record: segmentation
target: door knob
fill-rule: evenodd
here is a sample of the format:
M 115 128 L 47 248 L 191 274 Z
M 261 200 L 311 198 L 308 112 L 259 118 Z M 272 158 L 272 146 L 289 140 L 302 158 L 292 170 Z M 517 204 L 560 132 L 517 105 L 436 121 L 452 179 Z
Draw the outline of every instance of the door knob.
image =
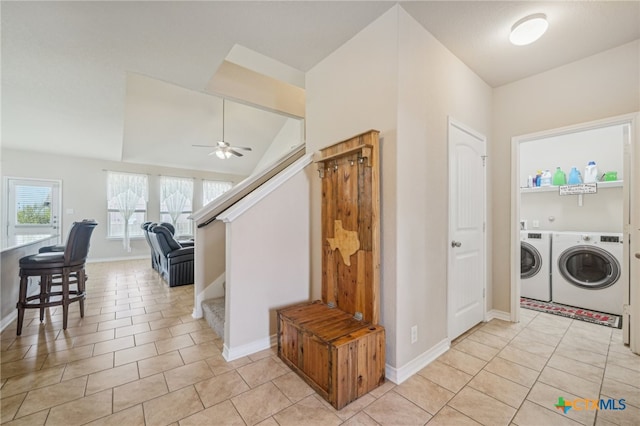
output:
M 455 248 L 457 247 L 461 247 L 462 243 L 458 241 L 455 241 L 455 240 L 451 242 L 451 247 Z

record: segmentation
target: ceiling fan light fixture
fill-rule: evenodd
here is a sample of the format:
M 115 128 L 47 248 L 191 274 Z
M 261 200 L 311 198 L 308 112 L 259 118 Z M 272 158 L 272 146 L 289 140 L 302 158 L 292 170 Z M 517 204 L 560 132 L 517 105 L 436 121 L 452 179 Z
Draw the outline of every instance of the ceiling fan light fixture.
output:
M 218 148 L 217 150 L 216 148 L 215 155 L 220 159 L 229 159 L 231 156 L 231 152 L 223 148 Z
M 519 46 L 528 45 L 539 39 L 546 31 L 549 25 L 545 14 L 541 13 L 533 14 L 521 19 L 513 25 L 510 34 L 509 39 L 512 44 Z

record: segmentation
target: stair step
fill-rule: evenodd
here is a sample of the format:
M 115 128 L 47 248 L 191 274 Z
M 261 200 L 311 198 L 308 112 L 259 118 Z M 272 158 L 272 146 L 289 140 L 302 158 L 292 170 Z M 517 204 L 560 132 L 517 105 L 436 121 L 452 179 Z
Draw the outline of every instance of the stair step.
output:
M 209 325 L 220 338 L 224 339 L 225 308 L 225 300 L 224 296 L 219 298 L 216 298 L 204 300 L 201 305 L 203 310 L 204 317 Z

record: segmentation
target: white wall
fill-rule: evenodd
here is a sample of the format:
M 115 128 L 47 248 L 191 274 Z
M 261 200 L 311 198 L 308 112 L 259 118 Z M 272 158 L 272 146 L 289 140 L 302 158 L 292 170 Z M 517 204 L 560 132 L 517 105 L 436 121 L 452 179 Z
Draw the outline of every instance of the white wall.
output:
M 307 74 L 307 146 L 312 151 L 372 128 L 380 130 L 382 153 L 381 189 L 382 230 L 381 323 L 386 329 L 387 364 L 401 376 L 407 367 L 447 338 L 446 294 L 447 290 L 446 268 L 448 215 L 447 206 L 447 120 L 448 114 L 489 137 L 491 118 L 491 89 L 425 30 L 397 5 L 324 60 Z M 320 293 L 320 188 L 312 182 L 312 291 L 317 297 Z M 410 344 L 410 328 L 418 324 L 418 343 Z
M 511 137 L 629 113 L 640 110 L 640 40 L 632 42 L 576 62 L 494 89 L 493 94 L 493 141 L 490 145 L 489 157 L 491 162 L 498 166 L 490 168 L 490 184 L 493 188 L 493 223 L 502 225 L 493 227 L 493 307 L 503 311 L 510 311 L 510 279 L 512 266 L 508 260 L 512 249 L 510 240 L 511 224 L 516 224 L 518 219 L 511 214 Z
M 309 280 L 309 174 L 302 170 L 246 210 L 243 203 L 250 203 L 255 192 L 219 216 L 226 224 L 226 281 L 224 355 L 229 361 L 270 347 L 276 336 L 276 309 L 308 300 L 310 295 Z
M 151 256 L 145 237 L 131 239 L 131 252 L 124 251 L 121 239 L 107 239 L 107 215 L 106 208 L 107 174 L 105 170 L 147 174 L 149 178 L 149 195 L 147 220 L 159 221 L 160 175 L 182 177 L 192 177 L 196 179 L 194 187 L 194 209 L 200 208 L 202 199 L 201 186 L 197 184 L 202 179 L 222 180 L 237 182 L 244 177 L 196 171 L 119 162 L 46 154 L 18 150 L 2 149 L 2 177 L 20 177 L 62 180 L 62 239 L 64 240 L 73 222 L 88 218 L 95 219 L 99 224 L 92 236 L 89 261 L 127 258 L 146 257 Z M 67 209 L 73 209 L 74 214 L 66 214 Z
M 388 365 L 396 365 L 396 237 L 396 175 L 397 87 L 397 8 L 392 8 L 308 72 L 306 78 L 307 152 L 314 152 L 324 147 L 371 129 L 380 130 L 381 162 L 381 287 L 380 292 L 381 308 L 380 323 L 386 327 L 386 357 Z M 313 299 L 320 299 L 321 295 L 321 196 L 321 181 L 313 168 L 314 176 L 311 180 L 311 291 Z
M 287 118 L 282 127 L 254 169 L 252 175 L 256 174 L 262 171 L 268 166 L 277 161 L 297 147 L 304 143 L 304 120 L 292 118 Z
M 193 316 L 200 319 L 203 315 L 201 303 L 207 299 L 224 297 L 224 293 L 226 258 L 226 245 L 225 241 L 226 227 L 221 221 L 216 220 L 205 226 L 198 228 L 196 224 L 194 256 L 195 263 L 194 278 L 194 307 Z
M 548 169 L 554 174 L 556 167 L 561 167 L 568 177 L 571 167 L 576 167 L 584 177 L 585 167 L 589 161 L 595 161 L 600 175 L 606 171 L 616 171 L 622 179 L 623 161 L 623 144 L 624 138 L 622 125 L 610 126 L 527 141 L 520 144 L 520 186 L 525 188 L 528 175 L 535 176 L 536 171 Z
M 397 262 L 398 302 L 399 309 L 397 334 L 398 356 L 398 367 L 405 365 L 447 338 L 447 279 L 448 233 L 448 153 L 447 127 L 448 115 L 490 138 L 491 108 L 491 88 L 476 75 L 412 18 L 399 8 L 399 77 L 397 179 Z M 418 324 L 418 342 L 412 345 L 410 341 L 410 327 Z
M 599 188 L 596 194 L 583 195 L 582 207 L 578 203 L 578 195 L 559 196 L 558 191 L 534 193 L 522 193 L 520 219 L 526 219 L 528 229 L 533 230 L 537 229 L 555 231 L 598 232 L 622 232 L 623 216 L 623 187 Z M 539 227 L 534 227 L 534 221 L 538 221 Z
M 520 143 L 520 187 L 526 186 L 528 175 L 535 175 L 537 169 L 549 169 L 553 175 L 556 166 L 561 168 L 568 176 L 572 166 L 576 168 L 584 175 L 584 166 L 591 160 L 596 161 L 599 176 L 606 171 L 617 171 L 621 180 L 623 172 L 623 146 L 624 140 L 623 125 L 610 126 L 531 140 Z M 613 188 L 599 186 L 596 194 L 584 195 L 582 206 L 579 205 L 577 196 L 559 196 L 558 191 L 548 192 L 522 192 L 520 199 L 521 203 L 520 220 L 525 219 L 529 229 L 535 229 L 534 222 L 538 223 L 538 229 L 556 231 L 585 231 L 622 232 L 623 216 L 623 191 L 621 186 Z

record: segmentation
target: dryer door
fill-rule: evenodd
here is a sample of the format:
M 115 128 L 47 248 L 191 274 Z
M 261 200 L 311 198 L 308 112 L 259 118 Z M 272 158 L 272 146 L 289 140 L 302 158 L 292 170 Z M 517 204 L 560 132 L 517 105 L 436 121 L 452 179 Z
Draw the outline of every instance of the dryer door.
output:
M 521 279 L 527 279 L 535 276 L 540 270 L 542 265 L 542 261 L 540 253 L 534 246 L 526 242 L 521 241 Z
M 581 245 L 566 249 L 558 258 L 558 266 L 560 274 L 571 284 L 582 289 L 593 290 L 603 289 L 611 286 L 617 282 L 621 274 L 621 266 L 615 257 L 607 251 L 595 246 Z

